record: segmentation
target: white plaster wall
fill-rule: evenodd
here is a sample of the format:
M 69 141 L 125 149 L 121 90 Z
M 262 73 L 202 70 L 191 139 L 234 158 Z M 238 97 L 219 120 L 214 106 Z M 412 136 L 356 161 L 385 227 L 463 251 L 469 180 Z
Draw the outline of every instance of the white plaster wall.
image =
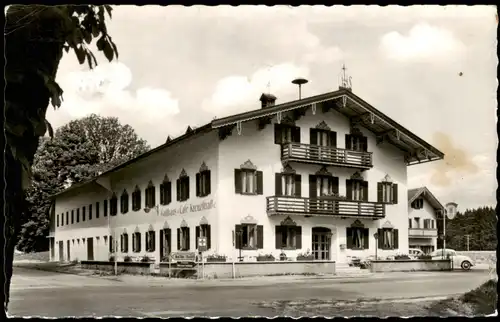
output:
M 96 184 L 88 185 L 63 195 L 57 198 L 55 210 L 57 214 L 93 204 L 93 220 L 56 227 L 55 231 L 56 241 L 63 240 L 65 260 L 67 255 L 66 240 L 75 238 L 75 243 L 71 250 L 71 259 L 87 260 L 87 247 L 81 240 L 79 246 L 76 239 L 94 237 L 94 260 L 108 260 L 109 256 L 108 236 L 110 232 L 116 234 L 116 238 L 119 242 L 120 235 L 125 229 L 129 235 L 129 251 L 128 255 L 140 257 L 147 255 L 159 260 L 160 250 L 160 231 L 166 221 L 171 229 L 172 251 L 177 251 L 177 230 L 184 219 L 190 228 L 190 250 L 195 251 L 195 226 L 199 225 L 203 215 L 211 226 L 211 236 L 217 236 L 217 208 L 212 209 L 194 212 L 190 211 L 190 205 L 196 205 L 214 200 L 217 207 L 217 161 L 218 137 L 215 131 L 184 140 L 182 144 L 174 145 L 154 154 L 108 176 L 110 181 L 112 190 L 118 195 L 118 215 L 104 217 L 103 204 L 104 199 L 110 199 L 113 193 Z M 164 177 L 166 173 L 172 183 L 172 202 L 165 206 L 159 206 L 160 214 L 153 210 L 147 213 L 143 210 L 145 206 L 145 189 L 151 179 L 156 186 L 156 205 L 160 204 L 160 192 L 159 187 Z M 196 197 L 196 175 L 203 161 L 211 171 L 211 194 L 205 197 Z M 177 202 L 176 182 L 183 168 L 190 178 L 190 196 L 188 200 L 183 202 Z M 151 223 L 156 233 L 156 243 L 155 252 L 149 253 L 145 251 L 146 240 L 145 233 Z M 132 211 L 131 197 L 136 184 L 141 190 L 141 210 L 136 212 Z M 137 226 L 141 232 L 141 252 L 132 254 L 132 234 Z M 125 188 L 129 195 L 129 211 L 125 214 L 121 214 L 119 198 Z M 100 204 L 100 219 L 95 219 L 95 204 L 98 200 Z M 177 214 L 168 216 L 161 216 L 164 211 L 177 209 Z M 59 259 L 59 249 L 56 243 L 55 260 Z M 128 254 L 118 253 L 119 258 Z M 212 248 L 216 248 L 217 244 L 212 242 Z
M 410 204 L 408 206 L 408 218 L 412 220 L 412 228 L 424 228 L 424 222 L 423 224 L 424 219 L 430 219 L 434 220 L 434 227 L 437 231 L 437 220 L 436 213 L 434 209 L 424 197 L 423 204 L 423 208 L 417 209 L 412 208 Z M 437 247 L 437 237 L 431 237 L 427 238 L 410 238 L 409 244 L 426 245 L 433 245 L 435 250 Z M 415 217 L 420 218 L 420 225 L 421 226 L 417 227 Z
M 225 219 L 221 224 L 221 229 L 224 233 L 218 236 L 221 250 L 226 255 L 235 259 L 239 254 L 232 241 L 232 232 L 241 219 L 248 215 L 253 216 L 264 229 L 264 249 L 253 251 L 243 251 L 244 255 L 251 256 L 272 253 L 276 255 L 281 252 L 275 248 L 274 226 L 281 221 L 283 217 L 269 217 L 266 212 L 266 196 L 273 196 L 275 192 L 275 173 L 281 172 L 280 147 L 274 143 L 274 124 L 270 124 L 259 132 L 256 121 L 242 123 L 242 132 L 240 136 L 235 129 L 233 134 L 220 143 L 219 152 L 219 196 L 221 200 L 219 210 Z M 372 234 L 388 220 L 399 232 L 399 249 L 392 251 L 379 250 L 379 256 L 408 252 L 407 191 L 407 174 L 403 156 L 403 152 L 386 143 L 377 147 L 375 143 L 375 136 L 366 129 L 362 129 L 363 133 L 368 136 L 368 151 L 373 152 L 373 168 L 362 173 L 369 184 L 369 201 L 377 202 L 377 184 L 387 173 L 398 186 L 398 205 L 386 205 L 386 218 L 381 220 L 361 220 L 370 230 L 370 249 L 363 251 L 340 250 L 340 244 L 346 244 L 346 229 L 355 219 L 328 218 L 295 216 L 294 220 L 302 226 L 302 250 L 286 252 L 292 256 L 311 248 L 311 227 L 316 226 L 331 227 L 335 234 L 332 249 L 334 260 L 343 261 L 349 256 L 375 255 L 375 241 Z M 301 128 L 301 143 L 309 143 L 309 130 L 324 120 L 337 134 L 337 147 L 345 148 L 345 136 L 349 131 L 349 120 L 337 112 L 332 111 L 324 114 L 319 110 L 314 116 L 310 110 L 295 124 Z M 263 195 L 255 196 L 237 195 L 234 191 L 234 170 L 249 159 L 263 172 Z M 309 197 L 309 189 L 308 176 L 315 173 L 322 166 L 293 163 L 293 167 L 302 177 L 302 197 Z M 341 195 L 346 195 L 346 180 L 357 170 L 338 167 L 328 167 L 329 171 L 339 178 L 339 191 Z

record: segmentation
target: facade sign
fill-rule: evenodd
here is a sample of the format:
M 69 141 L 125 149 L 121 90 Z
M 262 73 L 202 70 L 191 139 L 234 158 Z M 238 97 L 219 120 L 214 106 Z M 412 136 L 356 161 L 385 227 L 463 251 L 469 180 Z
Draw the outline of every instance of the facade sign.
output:
M 182 205 L 177 208 L 174 208 L 166 209 L 161 212 L 161 216 L 172 216 L 180 214 L 184 214 L 188 213 L 197 212 L 203 211 L 211 209 L 216 208 L 216 204 L 214 200 L 210 199 L 209 201 L 203 201 L 202 203 L 198 204 L 192 204 Z

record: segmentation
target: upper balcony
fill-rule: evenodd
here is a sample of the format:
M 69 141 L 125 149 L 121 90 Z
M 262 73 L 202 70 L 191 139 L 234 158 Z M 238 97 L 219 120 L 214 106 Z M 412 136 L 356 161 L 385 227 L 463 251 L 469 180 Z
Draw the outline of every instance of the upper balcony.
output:
M 356 168 L 366 170 L 373 167 L 372 158 L 372 152 L 364 152 L 326 146 L 322 146 L 300 143 L 282 143 L 281 160 L 289 162 L 291 161 L 307 163 L 312 163 L 333 166 Z
M 437 229 L 425 228 L 409 228 L 409 234 L 408 232 L 409 237 L 429 238 L 433 237 L 437 237 Z
M 347 217 L 375 219 L 380 219 L 385 217 L 385 204 L 381 203 L 340 199 L 324 198 L 308 198 L 300 197 L 278 196 L 267 197 L 267 212 L 269 216 L 276 215 L 293 215 L 316 216 L 324 216 Z

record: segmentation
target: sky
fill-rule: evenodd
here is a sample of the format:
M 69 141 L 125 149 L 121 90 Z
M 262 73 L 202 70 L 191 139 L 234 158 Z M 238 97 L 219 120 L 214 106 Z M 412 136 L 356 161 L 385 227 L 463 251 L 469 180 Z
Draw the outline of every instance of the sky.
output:
M 92 46 L 100 65 L 90 72 L 87 65 L 79 65 L 75 53 L 64 54 L 56 77 L 64 92 L 64 102 L 58 110 L 49 109 L 46 116 L 54 128 L 92 113 L 118 117 L 122 124 L 129 124 L 153 147 L 163 144 L 168 136 L 176 137 L 184 133 L 188 125 L 195 128 L 223 116 L 260 108 L 259 94 L 269 91 L 278 97 L 277 104 L 297 99 L 297 87 L 290 82 L 297 77 L 304 77 L 310 82 L 302 87 L 302 98 L 337 90 L 341 68 L 345 64 L 355 94 L 446 154 L 445 160 L 408 167 L 409 188 L 427 186 L 442 203 L 457 202 L 459 210 L 487 205 L 496 206 L 496 163 L 497 135 L 496 130 L 497 48 L 496 31 L 497 27 L 496 8 L 491 6 L 332 6 L 272 6 L 212 6 L 114 6 L 112 19 L 107 21 L 108 31 L 119 49 L 119 59 L 110 63 Z

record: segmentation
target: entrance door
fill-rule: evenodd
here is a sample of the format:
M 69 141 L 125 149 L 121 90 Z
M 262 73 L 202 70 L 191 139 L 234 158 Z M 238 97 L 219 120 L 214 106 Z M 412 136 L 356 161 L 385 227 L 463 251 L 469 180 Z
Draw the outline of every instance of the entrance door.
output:
M 87 238 L 87 260 L 91 261 L 94 260 L 93 243 L 93 238 Z
M 71 261 L 70 252 L 70 240 L 68 240 L 67 243 L 67 260 L 68 262 Z
M 59 246 L 59 261 L 62 262 L 64 261 L 64 246 L 63 241 L 60 241 L 58 242 Z
M 327 228 L 319 227 L 314 227 L 312 230 L 312 253 L 315 260 L 330 260 L 331 256 L 330 251 L 331 247 L 330 246 L 331 240 L 330 233 L 331 235 L 331 230 Z
M 160 261 L 166 261 L 166 257 L 170 255 L 171 251 L 171 229 L 167 228 L 166 229 L 162 229 L 160 232 Z

